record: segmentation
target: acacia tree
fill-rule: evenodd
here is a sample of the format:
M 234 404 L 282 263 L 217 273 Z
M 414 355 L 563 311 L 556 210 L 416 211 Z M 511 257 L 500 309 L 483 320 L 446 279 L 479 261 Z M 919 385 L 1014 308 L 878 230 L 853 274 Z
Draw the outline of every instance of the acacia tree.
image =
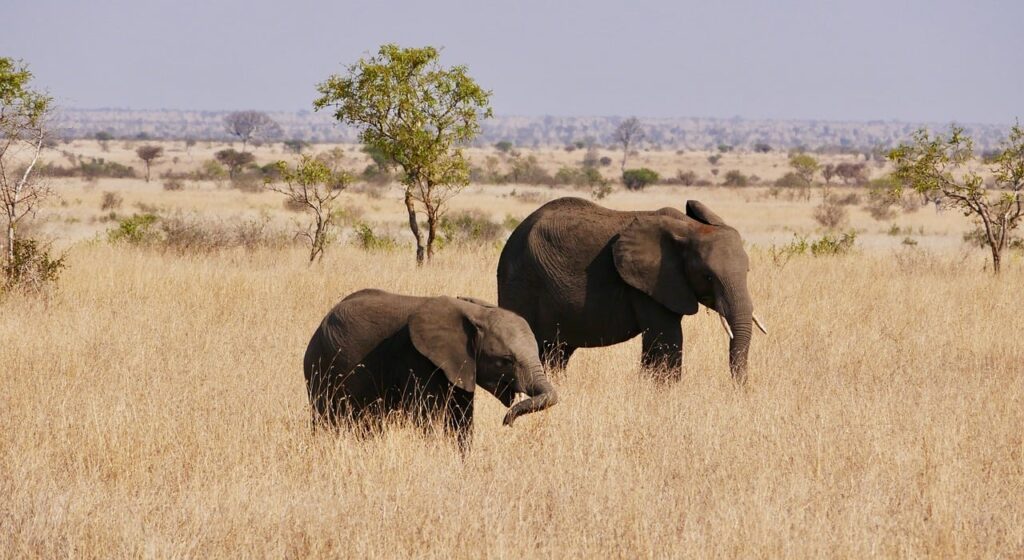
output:
M 214 155 L 215 159 L 222 164 L 228 167 L 230 179 L 234 179 L 237 173 L 245 166 L 255 161 L 255 157 L 251 154 L 246 152 L 239 152 L 233 149 L 229 148 L 216 152 Z
M 631 146 L 641 141 L 645 137 L 645 132 L 639 120 L 635 117 L 631 117 L 619 124 L 613 135 L 613 139 L 616 144 L 622 145 L 623 149 L 623 156 L 621 164 L 621 171 L 625 173 L 626 164 L 629 151 Z
M 151 166 L 153 162 L 162 157 L 164 151 L 162 147 L 153 145 L 144 145 L 137 148 L 136 151 L 137 156 L 145 163 L 146 170 L 146 174 L 145 178 L 147 183 L 150 182 L 150 176 Z
M 233 112 L 225 116 L 224 121 L 226 132 L 242 140 L 242 153 L 246 151 L 247 144 L 254 139 L 265 139 L 274 138 L 280 135 L 282 131 L 277 122 L 263 112 L 249 110 Z
M 24 258 L 18 258 L 19 248 L 23 243 L 18 237 L 17 230 L 19 223 L 36 212 L 39 206 L 51 193 L 45 183 L 40 182 L 33 172 L 44 146 L 47 134 L 46 119 L 52 109 L 52 98 L 42 92 L 31 89 L 29 83 L 33 77 L 26 65 L 10 58 L 0 57 L 0 203 L 3 207 L 1 216 L 6 227 L 3 268 L 5 283 L 10 284 L 20 276 Z
M 478 118 L 493 116 L 488 102 L 492 92 L 483 89 L 469 76 L 465 66 L 442 67 L 439 62 L 439 52 L 435 47 L 403 48 L 393 44 L 381 45 L 377 54 L 363 59 L 348 67 L 346 76 L 333 75 L 317 86 L 320 96 L 313 102 L 316 110 L 332 106 L 336 120 L 359 127 L 361 141 L 401 169 L 410 229 L 416 241 L 416 257 L 418 265 L 432 257 L 439 219 L 446 203 L 469 182 L 469 168 L 461 147 L 479 134 Z M 427 217 L 427 236 L 425 242 L 417 220 L 417 203 Z
M 335 201 L 342 191 L 351 181 L 351 176 L 343 171 L 334 171 L 320 159 L 303 155 L 296 166 L 292 167 L 282 160 L 275 164 L 277 179 L 267 183 L 267 188 L 286 196 L 286 203 L 310 214 L 311 222 L 299 232 L 297 236 L 306 238 L 310 248 L 309 261 L 321 260 L 326 247 L 333 238 L 334 220 L 333 206 Z
M 903 188 L 908 187 L 923 195 L 940 198 L 944 205 L 959 208 L 965 216 L 972 217 L 981 223 L 983 238 L 991 251 L 994 274 L 1000 274 L 1002 254 L 1008 244 L 1011 233 L 1020 225 L 1024 206 L 1024 130 L 1018 122 L 1011 129 L 998 154 L 991 158 L 992 183 L 988 184 L 980 174 L 968 166 L 974 159 L 973 140 L 964 134 L 963 127 L 952 126 L 948 138 L 938 135 L 933 137 L 923 128 L 914 133 L 911 144 L 902 144 L 888 155 L 895 167 L 893 175 L 896 180 L 891 192 L 895 196 L 901 195 Z

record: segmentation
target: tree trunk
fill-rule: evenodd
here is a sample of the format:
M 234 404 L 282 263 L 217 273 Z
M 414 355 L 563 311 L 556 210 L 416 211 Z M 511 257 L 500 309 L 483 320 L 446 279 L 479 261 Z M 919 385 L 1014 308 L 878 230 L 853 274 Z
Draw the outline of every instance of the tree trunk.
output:
M 1001 247 L 994 245 L 990 245 L 993 261 L 993 271 L 994 275 L 999 275 L 1001 270 Z
M 416 241 L 416 259 L 417 265 L 422 265 L 424 261 L 425 253 L 422 237 L 417 221 L 414 200 L 412 196 L 411 187 L 407 187 L 405 194 L 405 204 L 407 209 L 410 229 L 412 232 Z
M 6 277 L 14 271 L 10 268 L 13 266 L 14 258 L 15 228 L 12 217 L 8 216 L 6 257 L 3 269 L 4 276 Z
M 624 174 L 627 159 L 628 155 L 628 144 L 624 144 L 624 150 L 623 157 L 621 165 L 621 170 Z
M 146 163 L 146 182 L 149 183 L 150 181 L 150 164 L 147 160 Z
M 434 244 L 436 236 L 436 225 L 437 227 L 436 209 L 434 210 L 428 210 L 428 232 L 426 249 L 427 261 L 431 261 L 434 253 Z

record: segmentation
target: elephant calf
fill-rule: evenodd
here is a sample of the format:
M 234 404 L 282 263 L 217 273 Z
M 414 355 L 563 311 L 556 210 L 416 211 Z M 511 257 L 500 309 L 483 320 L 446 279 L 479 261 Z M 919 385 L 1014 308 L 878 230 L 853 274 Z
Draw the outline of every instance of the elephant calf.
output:
M 354 420 L 366 426 L 378 423 L 391 412 L 402 412 L 422 425 L 439 415 L 464 450 L 471 436 L 474 389 L 479 385 L 493 394 L 508 408 L 503 424 L 511 425 L 518 416 L 545 409 L 557 403 L 557 393 L 544 372 L 532 331 L 524 319 L 510 311 L 469 298 L 405 296 L 372 289 L 358 291 L 345 298 L 330 311 L 312 336 L 304 357 L 304 371 L 315 424 L 324 423 L 335 425 L 341 419 Z M 517 393 L 525 393 L 529 397 L 513 405 Z

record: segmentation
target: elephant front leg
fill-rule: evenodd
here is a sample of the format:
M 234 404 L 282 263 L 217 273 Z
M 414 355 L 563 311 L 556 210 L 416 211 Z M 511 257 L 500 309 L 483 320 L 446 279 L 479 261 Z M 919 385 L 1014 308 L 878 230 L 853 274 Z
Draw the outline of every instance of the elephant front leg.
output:
M 652 329 L 645 330 L 642 335 L 642 365 L 655 377 L 662 380 L 675 381 L 681 379 L 683 362 L 683 349 L 681 328 L 677 327 L 675 331 L 656 331 Z

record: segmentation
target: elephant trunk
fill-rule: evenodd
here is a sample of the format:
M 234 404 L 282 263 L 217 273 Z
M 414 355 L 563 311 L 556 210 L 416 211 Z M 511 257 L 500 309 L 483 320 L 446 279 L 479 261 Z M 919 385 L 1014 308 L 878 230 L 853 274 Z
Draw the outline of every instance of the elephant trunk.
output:
M 732 289 L 726 288 L 720 301 L 719 312 L 725 320 L 731 333 L 729 352 L 729 366 L 732 377 L 738 383 L 743 384 L 746 380 L 749 348 L 751 339 L 753 323 L 753 312 L 751 299 L 745 287 L 738 289 Z
M 554 387 L 548 378 L 538 359 L 534 365 L 523 368 L 523 373 L 517 377 L 520 392 L 524 393 L 529 397 L 509 408 L 502 424 L 511 426 L 517 417 L 522 415 L 540 411 L 549 408 L 558 402 L 558 396 Z

